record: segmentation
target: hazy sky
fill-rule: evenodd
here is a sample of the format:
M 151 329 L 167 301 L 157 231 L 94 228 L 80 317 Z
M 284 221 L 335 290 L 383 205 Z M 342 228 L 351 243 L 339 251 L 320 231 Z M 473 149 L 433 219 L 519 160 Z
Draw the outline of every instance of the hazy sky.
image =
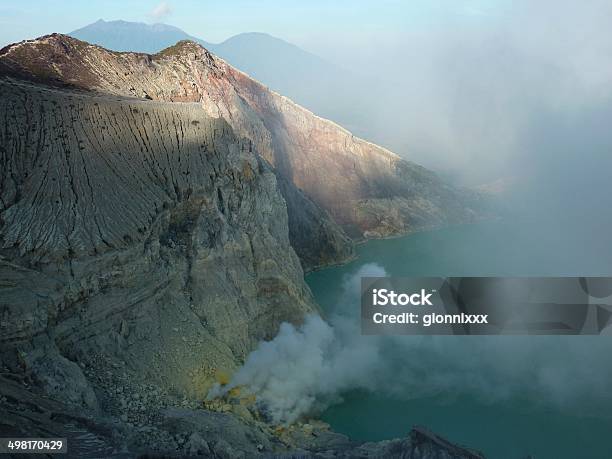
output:
M 109 20 L 119 19 L 152 23 L 163 22 L 178 26 L 191 34 L 212 42 L 219 42 L 237 33 L 253 31 L 265 32 L 302 45 L 321 44 L 331 35 L 338 40 L 350 41 L 355 40 L 362 41 L 365 36 L 386 36 L 400 33 L 432 23 L 462 20 L 481 20 L 484 16 L 497 14 L 508 1 L 504 0 L 339 0 L 335 1 L 321 0 L 297 1 L 275 0 L 172 0 L 164 1 L 134 0 L 74 1 L 36 0 L 16 1 L 0 0 L 0 45 L 55 32 L 66 33 L 100 19 Z
M 353 85 L 347 107 L 338 106 L 338 111 L 361 115 L 367 121 L 358 127 L 336 118 L 355 133 L 465 184 L 479 184 L 533 172 L 534 167 L 548 168 L 541 159 L 560 150 L 560 141 L 570 128 L 573 147 L 564 157 L 592 157 L 593 170 L 602 170 L 602 158 L 612 157 L 612 139 L 606 139 L 604 147 L 594 144 L 591 117 L 608 115 L 612 106 L 612 0 L 395 0 L 314 0 L 306 1 L 270 0 L 165 0 L 108 0 L 104 1 L 0 0 L 0 45 L 53 32 L 69 32 L 101 19 L 168 23 L 209 42 L 219 42 L 235 34 L 252 31 L 265 32 L 295 44 L 351 71 L 351 75 L 369 75 L 368 80 L 346 78 L 345 86 Z M 543 140 L 535 126 L 547 126 L 548 134 Z M 312 81 L 293 82 L 308 87 Z

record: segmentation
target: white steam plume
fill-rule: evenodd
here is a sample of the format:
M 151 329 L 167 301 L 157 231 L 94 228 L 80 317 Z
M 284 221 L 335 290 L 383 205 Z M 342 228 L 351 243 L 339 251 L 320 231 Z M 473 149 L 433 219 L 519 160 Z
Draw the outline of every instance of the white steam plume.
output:
M 318 316 L 308 316 L 301 328 L 284 323 L 275 339 L 261 344 L 247 359 L 244 366 L 237 371 L 228 386 L 213 388 L 208 397 L 216 397 L 237 386 L 243 386 L 257 396 L 258 403 L 274 423 L 291 423 L 302 416 L 314 414 L 341 400 L 342 394 L 355 389 L 374 391 L 401 399 L 407 399 L 435 395 L 467 395 L 491 402 L 517 396 L 560 409 L 567 408 L 578 414 L 588 414 L 612 403 L 612 364 L 609 355 L 612 344 L 607 336 L 361 336 L 359 302 L 359 284 L 361 276 L 386 276 L 384 268 L 370 263 L 344 281 L 344 296 L 327 323 Z
M 261 343 L 257 349 L 250 354 L 244 366 L 236 372 L 229 385 L 223 388 L 215 386 L 208 397 L 218 396 L 236 386 L 245 386 L 256 395 L 260 405 L 275 423 L 291 423 L 302 415 L 320 410 L 339 400 L 341 393 L 354 388 L 370 389 L 368 374 L 376 367 L 379 360 L 377 338 L 361 336 L 358 322 L 339 312 L 330 317 L 329 324 L 317 315 L 309 315 L 300 328 L 284 322 L 274 340 Z M 359 291 L 358 284 L 361 276 L 386 276 L 384 269 L 377 265 L 371 264 L 362 267 L 357 274 L 345 281 L 345 291 Z M 350 301 L 342 301 L 342 305 L 352 305 Z M 353 310 L 351 315 L 359 316 L 359 311 Z

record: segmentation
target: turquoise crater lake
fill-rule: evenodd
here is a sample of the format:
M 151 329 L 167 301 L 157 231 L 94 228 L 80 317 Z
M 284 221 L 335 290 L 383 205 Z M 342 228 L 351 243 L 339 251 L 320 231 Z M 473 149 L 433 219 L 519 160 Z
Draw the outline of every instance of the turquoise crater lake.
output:
M 422 425 L 454 442 L 483 452 L 490 459 L 520 459 L 530 454 L 539 459 L 611 458 L 612 454 L 612 380 L 604 381 L 612 372 L 612 336 L 536 337 L 447 337 L 435 345 L 438 353 L 391 356 L 397 361 L 398 374 L 385 375 L 396 389 L 406 377 L 406 391 L 387 392 L 379 386 L 376 390 L 354 389 L 341 394 L 342 400 L 322 412 L 322 418 L 336 430 L 356 440 L 379 440 L 405 436 L 413 425 Z M 558 233 L 495 221 L 449 228 L 392 239 L 370 241 L 357 247 L 357 259 L 345 265 L 328 268 L 308 274 L 306 280 L 327 316 L 341 311 L 359 318 L 357 294 L 347 301 L 347 288 L 356 288 L 355 277 L 368 265 L 394 276 L 525 276 L 610 275 L 612 271 L 612 256 L 595 248 L 588 249 L 562 237 Z M 483 351 L 482 364 L 477 355 L 463 373 L 461 363 L 444 360 L 460 354 L 456 351 L 464 345 L 468 351 Z M 401 367 L 411 368 L 408 359 L 431 358 L 420 367 L 431 373 L 422 378 L 423 387 L 419 387 L 421 378 L 417 375 L 413 378 Z M 457 385 L 444 384 L 431 388 L 436 372 L 445 370 L 447 365 L 455 368 L 446 375 L 457 376 Z M 509 342 L 499 349 L 509 355 L 499 355 L 499 363 L 487 353 L 489 348 L 508 338 L 519 341 Z M 511 375 L 506 385 L 488 374 Z M 531 347 L 536 351 L 532 365 L 529 361 Z M 486 383 L 491 380 L 498 381 L 494 387 Z M 409 341 L 415 337 L 400 337 Z

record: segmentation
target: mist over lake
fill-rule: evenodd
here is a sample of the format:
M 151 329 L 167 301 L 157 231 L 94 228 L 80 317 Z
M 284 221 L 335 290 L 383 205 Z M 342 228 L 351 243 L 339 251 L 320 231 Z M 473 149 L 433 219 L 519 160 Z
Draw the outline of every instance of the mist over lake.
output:
M 372 366 L 371 382 L 358 382 L 321 415 L 334 428 L 355 438 L 373 441 L 402 435 L 414 425 L 421 425 L 443 433 L 448 438 L 460 444 L 476 444 L 489 458 L 515 458 L 530 453 L 543 458 L 576 458 L 587 449 L 593 458 L 606 458 L 609 452 L 605 433 L 612 428 L 612 390 L 608 383 L 612 375 L 612 365 L 608 357 L 612 336 L 471 336 L 419 337 L 398 336 L 387 339 L 378 358 L 387 364 Z M 391 239 L 370 241 L 358 247 L 358 259 L 346 265 L 324 269 L 307 275 L 307 282 L 329 318 L 337 314 L 360 321 L 359 276 L 383 273 L 390 276 L 538 276 L 604 275 L 612 271 L 612 258 L 608 253 L 573 245 L 569 234 L 547 228 L 548 232 L 530 230 L 523 219 L 489 221 Z

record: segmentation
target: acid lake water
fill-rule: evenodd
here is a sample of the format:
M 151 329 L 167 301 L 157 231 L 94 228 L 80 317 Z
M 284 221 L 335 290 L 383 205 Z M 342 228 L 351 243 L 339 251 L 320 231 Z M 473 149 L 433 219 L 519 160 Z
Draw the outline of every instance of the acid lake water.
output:
M 447 337 L 449 349 L 469 343 L 470 349 L 486 349 L 493 340 L 517 339 L 539 350 L 539 343 L 551 349 L 552 370 L 541 376 L 550 378 L 551 398 L 544 392 L 532 394 L 530 381 L 518 375 L 508 391 L 502 382 L 498 387 L 486 387 L 481 390 L 465 386 L 460 378 L 456 388 L 443 383 L 437 391 L 418 387 L 419 376 L 405 382 L 410 391 L 393 395 L 380 388 L 376 390 L 354 390 L 341 394 L 341 400 L 322 413 L 322 418 L 336 430 L 358 440 L 381 440 L 405 436 L 413 425 L 423 426 L 454 442 L 480 451 L 491 459 L 521 459 L 530 454 L 537 459 L 612 458 L 612 380 L 603 378 L 612 375 L 612 336 L 536 337 L 467 337 Z M 589 241 L 581 243 L 554 230 L 545 232 L 523 225 L 513 225 L 497 221 L 420 233 L 393 239 L 370 241 L 357 247 L 357 259 L 347 264 L 311 273 L 305 278 L 326 315 L 333 315 L 340 307 L 359 320 L 358 294 L 347 304 L 346 288 L 358 288 L 354 278 L 368 265 L 391 276 L 521 276 L 612 275 L 612 259 L 608 245 Z M 592 363 L 585 363 L 584 355 L 572 356 L 572 349 L 589 349 L 593 347 Z M 491 359 L 483 359 L 482 368 L 469 368 L 476 375 L 490 372 Z M 434 373 L 445 366 L 445 362 L 430 361 L 423 364 Z M 422 385 L 430 384 L 436 378 L 428 374 Z M 522 347 L 518 359 L 530 360 Z M 526 364 L 517 361 L 518 374 Z M 556 342 L 561 346 L 555 356 Z M 419 354 L 409 357 L 418 360 Z M 511 344 L 506 352 L 513 352 Z M 409 340 L 415 337 L 400 337 Z

